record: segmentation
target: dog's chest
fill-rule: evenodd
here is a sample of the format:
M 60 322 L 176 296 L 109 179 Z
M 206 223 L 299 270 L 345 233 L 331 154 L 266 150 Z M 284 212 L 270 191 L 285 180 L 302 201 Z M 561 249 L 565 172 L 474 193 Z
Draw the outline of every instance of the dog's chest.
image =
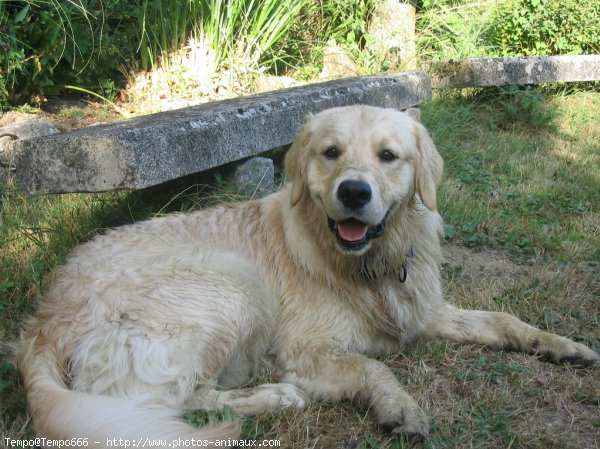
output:
M 385 314 L 385 320 L 377 320 L 381 322 L 387 322 L 394 327 L 393 334 L 398 333 L 403 339 L 414 332 L 414 326 L 419 327 L 418 319 L 421 314 L 421 310 L 418 294 L 414 287 L 414 283 L 406 279 L 401 281 L 395 273 L 390 275 L 379 278 L 369 282 L 368 293 L 373 299 L 377 305 L 377 312 Z M 386 328 L 385 331 L 388 332 L 391 330 Z M 372 316 L 377 319 L 377 316 Z
M 335 327 L 331 328 L 338 340 L 344 341 L 350 350 L 361 352 L 375 352 L 380 353 L 397 351 L 398 347 L 413 340 L 423 327 L 427 319 L 427 314 L 422 309 L 412 285 L 407 282 L 401 282 L 396 276 L 386 276 L 357 283 L 334 292 L 330 292 L 330 296 L 337 293 L 336 302 L 339 309 L 335 312 L 338 317 L 343 317 Z

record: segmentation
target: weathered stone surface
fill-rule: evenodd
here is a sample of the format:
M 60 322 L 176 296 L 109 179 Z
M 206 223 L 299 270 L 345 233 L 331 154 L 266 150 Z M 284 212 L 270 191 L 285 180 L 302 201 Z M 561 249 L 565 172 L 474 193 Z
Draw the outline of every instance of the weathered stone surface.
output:
M 28 120 L 20 121 L 0 128 L 0 162 L 6 158 L 11 154 L 14 141 L 19 140 L 24 140 L 61 133 L 53 123 L 48 120 L 42 119 L 30 119 Z
M 262 157 L 254 157 L 237 166 L 231 175 L 230 179 L 235 189 L 242 195 L 248 197 L 257 198 L 272 193 L 276 190 L 274 179 L 275 170 L 273 161 L 271 159 Z
M 51 121 L 43 119 L 29 119 L 19 121 L 0 128 L 0 183 L 5 183 L 10 181 L 10 174 L 14 169 L 14 145 L 16 141 L 29 139 L 61 133 Z
M 36 118 L 32 119 L 21 121 L 8 125 L 0 129 L 0 134 L 12 134 L 16 135 L 18 139 L 22 140 L 61 133 L 58 129 L 51 121 L 44 119 L 39 119 Z
M 16 135 L 8 133 L 0 133 L 0 166 L 6 166 L 10 164 L 12 160 L 13 148 L 13 144 L 17 137 Z
M 433 88 L 455 88 L 485 86 L 499 86 L 513 84 L 535 84 L 553 82 L 568 82 L 600 80 L 600 55 L 573 55 L 571 56 L 525 57 L 515 58 L 483 58 L 429 63 L 425 69 L 429 72 L 433 79 Z
M 414 69 L 416 64 L 416 35 L 415 31 L 416 19 L 415 7 L 407 3 L 402 3 L 398 0 L 384 0 L 378 3 L 369 24 L 367 43 L 372 51 L 383 56 L 396 66 L 406 70 Z
M 353 104 L 366 104 L 402 109 L 417 105 L 429 99 L 431 95 L 430 79 L 423 71 L 380 76 L 358 77 L 303 86 L 269 93 L 212 103 L 140 117 L 110 124 L 96 126 L 47 137 L 15 142 L 16 184 L 26 192 L 85 192 L 142 188 L 246 158 L 292 142 L 299 127 L 308 115 L 328 108 Z
M 323 50 L 323 69 L 319 76 L 323 80 L 335 79 L 339 78 L 355 76 L 358 74 L 358 67 L 356 63 L 348 53 L 344 49 L 337 45 L 336 40 L 331 40 Z

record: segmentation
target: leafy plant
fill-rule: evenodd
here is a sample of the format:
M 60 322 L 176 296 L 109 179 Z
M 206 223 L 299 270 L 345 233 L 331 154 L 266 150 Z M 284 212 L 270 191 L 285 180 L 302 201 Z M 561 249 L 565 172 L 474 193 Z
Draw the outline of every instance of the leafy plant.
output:
M 493 43 L 488 42 L 486 38 L 493 24 L 491 20 L 496 6 L 496 1 L 471 2 L 462 0 L 444 0 L 438 1 L 424 0 L 419 8 L 417 18 L 417 53 L 421 60 L 443 60 L 483 56 L 487 56 L 494 52 Z
M 507 56 L 514 55 L 546 55 L 596 53 L 600 52 L 600 3 L 596 0 L 505 0 L 500 6 L 494 18 L 494 26 L 491 32 L 490 38 L 498 48 L 498 53 Z
M 441 60 L 476 57 L 599 53 L 600 49 L 600 3 L 596 0 L 509 0 L 472 2 L 461 0 L 443 0 L 439 1 L 423 0 L 419 8 L 417 21 L 418 51 L 421 60 Z
M 308 0 L 269 0 L 265 1 L 249 0 L 177 0 L 170 2 L 151 0 L 144 0 L 141 5 L 139 26 L 142 31 L 139 48 L 142 62 L 141 67 L 145 70 L 149 69 L 171 50 L 182 49 L 191 38 L 206 39 L 211 49 L 216 52 L 218 65 L 229 63 L 235 58 L 243 57 L 265 63 L 276 57 L 275 50 L 277 42 L 285 35 Z
M 120 16 L 126 5 L 118 0 L 74 0 L 66 2 L 55 0 L 23 0 L 25 1 L 0 2 L 0 38 L 6 51 L 0 52 L 0 100 L 14 102 L 28 101 L 34 95 L 46 96 L 61 92 L 65 83 L 69 83 L 87 86 L 97 86 L 109 79 L 114 79 L 117 65 L 126 60 L 121 51 L 128 51 L 127 43 L 134 30 L 125 26 L 127 19 Z
M 115 0 L 25 0 L 0 3 L 0 102 L 27 102 L 32 95 L 45 96 L 61 93 L 65 85 L 73 85 L 92 91 L 100 91 L 103 97 L 111 99 L 127 74 L 132 70 L 150 70 L 168 62 L 170 53 L 185 52 L 190 42 L 201 40 L 206 42 L 214 54 L 216 69 L 246 67 L 256 71 L 279 58 L 283 47 L 277 45 L 296 21 L 299 13 L 309 0 L 176 0 L 167 2 L 156 0 L 134 0 L 126 2 Z
M 376 6 L 381 0 L 308 0 L 301 11 L 297 20 L 291 28 L 289 33 L 281 42 L 283 57 L 278 61 L 278 65 L 299 65 L 300 78 L 308 78 L 321 71 L 322 49 L 329 41 L 334 41 L 358 59 L 366 44 L 367 26 L 371 16 Z M 296 63 L 301 60 L 301 64 Z

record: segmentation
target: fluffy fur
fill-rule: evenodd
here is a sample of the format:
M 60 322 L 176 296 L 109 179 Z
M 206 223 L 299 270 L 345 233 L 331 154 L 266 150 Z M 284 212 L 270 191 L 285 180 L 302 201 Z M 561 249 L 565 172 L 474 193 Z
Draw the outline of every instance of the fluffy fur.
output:
M 505 313 L 459 310 L 442 299 L 439 268 L 442 221 L 436 210 L 436 186 L 442 174 L 442 161 L 424 127 L 401 112 L 362 106 L 325 110 L 306 123 L 286 156 L 286 170 L 292 182 L 281 191 L 261 200 L 222 206 L 189 214 L 163 217 L 112 230 L 79 247 L 57 275 L 21 340 L 19 359 L 36 431 L 49 438 L 89 437 L 92 442 L 115 438 L 213 439 L 235 437 L 240 433 L 233 423 L 195 430 L 178 419 L 182 411 L 196 409 L 213 410 L 228 405 L 243 413 L 259 413 L 274 407 L 301 407 L 313 400 L 350 398 L 371 409 L 384 429 L 422 437 L 428 434 L 428 418 L 385 364 L 361 354 L 394 354 L 418 338 L 454 340 L 528 352 L 554 361 L 593 365 L 599 355 L 582 345 L 536 329 Z M 349 207 L 342 199 L 339 185 L 348 180 L 358 182 L 370 195 L 365 205 Z M 280 373 L 281 383 L 244 388 L 269 360 Z M 374 236 L 344 241 L 344 226 L 353 226 L 353 234 L 380 231 Z

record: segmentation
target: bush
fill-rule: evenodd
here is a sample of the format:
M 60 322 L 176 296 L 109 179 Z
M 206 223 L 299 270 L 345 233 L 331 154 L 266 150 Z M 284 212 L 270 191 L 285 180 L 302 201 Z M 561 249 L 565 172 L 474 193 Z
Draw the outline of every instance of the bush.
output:
M 222 64 L 231 64 L 235 58 L 264 63 L 277 59 L 277 42 L 285 37 L 307 0 L 172 0 L 69 0 L 24 0 L 20 1 L 0 2 L 0 104 L 29 101 L 32 95 L 44 96 L 60 94 L 66 84 L 76 85 L 92 91 L 102 90 L 107 97 L 106 89 L 112 90 L 132 70 L 149 70 L 157 66 L 170 51 L 182 49 L 193 38 L 206 38 Z
M 486 41 L 486 37 L 493 26 L 492 19 L 496 5 L 496 0 L 486 0 L 477 2 L 461 0 L 423 0 L 417 10 L 417 54 L 421 60 L 443 60 L 490 56 L 495 50 L 492 43 Z
M 294 75 L 306 79 L 310 79 L 320 72 L 322 68 L 321 63 L 323 55 L 323 48 L 329 40 L 333 40 L 354 56 L 358 56 L 366 43 L 366 27 L 373 11 L 380 0 L 307 0 L 305 4 L 287 36 L 280 42 L 281 56 L 275 68 L 284 70 L 289 67 L 296 68 L 300 66 Z
M 112 96 L 106 90 L 114 90 L 114 83 L 122 78 L 119 67 L 130 62 L 134 52 L 130 43 L 136 39 L 136 27 L 131 27 L 132 20 L 137 21 L 137 12 L 124 10 L 123 2 L 118 1 L 94 0 L 74 2 L 42 1 L 27 0 L 10 2 L 1 6 L 0 17 L 3 32 L 2 37 L 10 50 L 0 56 L 0 82 L 5 88 L 6 96 L 0 100 L 14 103 L 30 101 L 32 95 L 40 97 L 62 93 L 65 84 L 73 84 L 95 90 L 101 89 L 106 96 Z
M 59 93 L 65 84 L 75 84 L 95 88 L 106 85 L 118 75 L 117 67 L 126 61 L 131 54 L 130 48 L 123 44 L 133 37 L 133 30 L 128 26 L 126 14 L 123 20 L 123 2 L 116 0 L 60 1 L 27 0 L 0 3 L 0 37 L 3 47 L 0 56 L 0 103 L 29 101 L 31 95 L 51 95 Z
M 494 25 L 490 38 L 498 48 L 498 53 L 505 56 L 520 55 L 546 55 L 600 53 L 600 2 L 596 0 L 506 0 L 500 7 L 494 19 Z
M 419 4 L 417 25 L 418 39 L 418 54 L 422 60 L 442 60 L 472 57 L 487 57 L 533 55 L 577 54 L 596 53 L 600 52 L 600 2 L 596 0 L 504 0 L 498 1 L 486 0 L 478 2 L 459 0 L 424 0 Z

